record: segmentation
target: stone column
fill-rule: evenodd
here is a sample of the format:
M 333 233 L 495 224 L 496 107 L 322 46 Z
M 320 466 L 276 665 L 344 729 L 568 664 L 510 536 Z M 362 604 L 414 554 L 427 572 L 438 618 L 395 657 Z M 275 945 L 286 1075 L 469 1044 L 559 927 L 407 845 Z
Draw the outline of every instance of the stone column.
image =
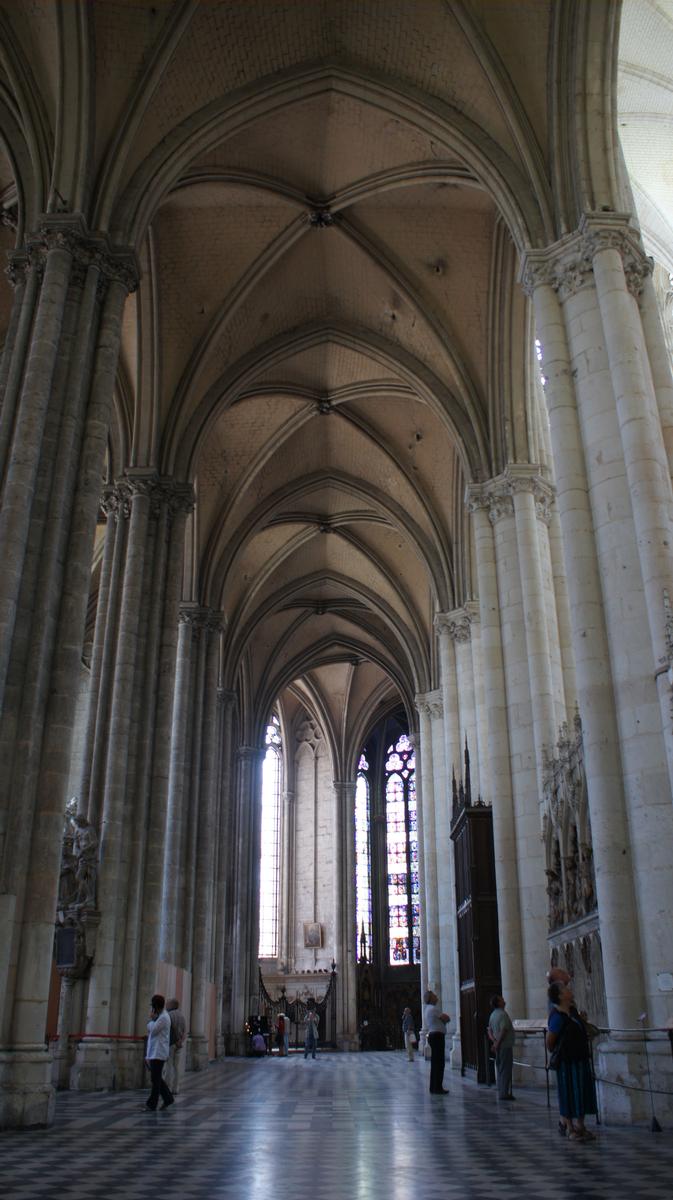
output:
M 655 267 L 653 275 L 644 277 L 638 300 L 649 364 L 661 422 L 663 439 L 670 473 L 673 473 L 673 285 L 667 272 L 660 267 Z
M 214 902 L 216 893 L 215 864 L 216 833 L 218 824 L 216 774 L 217 750 L 217 693 L 222 614 L 206 609 L 200 637 L 205 644 L 206 669 L 203 684 L 203 735 L 199 765 L 200 779 L 198 811 L 192 810 L 191 819 L 198 829 L 195 870 L 195 897 L 193 923 L 191 1027 L 191 1068 L 198 1069 L 206 1065 L 210 1056 L 208 1043 L 209 999 L 209 985 L 213 983 L 211 948 L 215 925 Z
M 542 804 L 544 751 L 554 745 L 558 731 L 556 699 L 552 671 L 553 658 L 558 659 L 558 644 L 550 645 L 550 605 L 554 600 L 549 579 L 545 587 L 544 562 L 548 555 L 548 524 L 550 519 L 553 490 L 541 477 L 536 466 L 518 463 L 508 465 L 505 472 L 508 488 L 513 498 L 518 558 L 521 578 L 521 589 L 530 696 L 532 711 L 538 794 L 538 803 Z M 547 555 L 542 549 L 546 543 Z
M 597 636 L 592 640 L 593 653 L 602 660 L 595 673 L 607 692 L 584 718 L 579 663 L 584 654 L 576 647 L 585 754 L 610 715 L 616 724 L 600 738 L 612 776 L 611 799 L 599 804 L 601 781 L 587 781 L 594 843 L 597 823 L 607 869 L 596 873 L 604 956 L 610 1023 L 619 1028 L 632 1027 L 641 1003 L 658 1025 L 670 1014 L 670 999 L 659 991 L 656 977 L 673 954 L 670 920 L 650 921 L 649 911 L 673 912 L 673 876 L 670 850 L 673 840 L 669 779 L 670 718 L 662 701 L 662 672 L 655 684 L 663 638 L 656 602 L 662 605 L 665 643 L 665 595 L 670 550 L 669 515 L 670 484 L 658 410 L 654 402 L 638 310 L 630 290 L 639 293 L 647 267 L 635 238 L 618 218 L 587 217 L 579 232 L 529 261 L 528 278 L 540 316 L 548 324 L 552 368 L 572 371 L 572 400 L 567 399 L 568 381 L 557 388 L 563 399 L 565 424 L 573 413 L 576 428 L 571 431 L 586 462 L 585 486 L 591 511 L 586 526 L 594 541 L 592 563 L 583 562 L 583 579 L 596 575 L 596 604 L 603 627 L 603 653 Z M 600 888 L 613 881 L 615 895 L 606 897 L 604 911 Z M 567 561 L 577 550 L 577 530 L 571 548 L 563 530 Z M 662 538 L 669 541 L 660 557 L 655 551 Z M 562 302 L 563 325 L 559 328 L 557 296 Z M 645 979 L 638 968 L 641 952 Z M 617 841 L 611 861 L 610 845 Z M 620 930 L 614 943 L 612 929 Z
M 355 848 L 354 817 L 356 781 L 334 781 L 337 823 L 337 933 L 338 1005 L 337 1015 L 339 1044 L 347 1050 L 357 1047 L 356 929 L 355 906 Z
M 651 266 L 622 217 L 606 218 L 602 216 L 583 219 L 584 241 L 591 258 L 596 292 L 602 323 L 634 523 L 655 670 L 663 664 L 670 665 L 670 650 L 664 597 L 673 595 L 673 488 L 637 299 Z M 673 786 L 673 726 L 670 687 L 664 671 L 656 676 L 669 776 L 669 792 Z
M 417 694 L 415 701 L 419 717 L 419 733 L 420 745 L 416 751 L 416 777 L 417 809 L 419 816 L 419 867 L 424 883 L 425 944 L 422 948 L 422 963 L 423 991 L 427 988 L 439 992 L 441 985 L 441 970 L 437 872 L 437 843 L 435 825 L 435 807 L 430 703 L 436 698 L 435 693 Z
M 243 745 L 238 748 L 237 807 L 238 812 L 236 849 L 237 870 L 235 901 L 232 995 L 232 1041 L 240 1053 L 244 1044 L 243 1027 L 252 998 L 258 994 L 259 895 L 260 870 L 261 768 L 266 751 L 265 747 Z
M 217 880 L 214 918 L 215 922 L 214 973 L 216 985 L 217 1024 L 216 1045 L 217 1058 L 224 1054 L 228 1007 L 230 999 L 231 959 L 230 932 L 233 907 L 233 896 L 230 892 L 233 869 L 232 854 L 233 832 L 233 801 L 234 791 L 232 785 L 233 738 L 232 729 L 236 692 L 221 688 L 217 691 L 220 707 L 220 751 L 218 763 L 218 789 Z
M 2 846 L 0 930 L 3 1005 L 0 1060 L 0 1125 L 49 1124 L 53 1111 L 49 1055 L 44 1047 L 44 1033 L 70 749 L 78 694 L 82 636 L 89 588 L 90 563 L 121 334 L 121 318 L 126 295 L 136 282 L 135 256 L 87 230 L 82 219 L 65 213 L 43 217 L 40 229 L 28 238 L 19 269 L 27 263 L 30 275 L 16 297 L 21 311 L 13 315 L 4 360 L 6 422 L 1 440 L 6 464 L 0 532 L 0 560 L 3 564 L 0 592 L 0 695 L 0 755 L 5 786 L 0 803 Z M 26 727 L 31 731 L 30 746 L 23 737 Z
M 526 270 L 526 284 L 534 299 L 537 330 L 541 345 L 554 458 L 555 476 L 568 586 L 579 707 L 582 720 L 585 765 L 592 832 L 608 1012 L 611 1025 L 620 1029 L 631 1025 L 644 998 L 630 846 L 631 839 L 621 769 L 621 754 L 603 599 L 589 483 L 585 466 L 586 456 L 564 317 L 558 294 L 565 272 L 562 249 L 559 276 L 554 265 L 559 251 L 529 257 Z
M 165 808 L 161 793 L 153 795 L 152 776 L 166 749 L 156 724 L 160 710 L 160 673 L 166 622 L 176 622 L 177 599 L 166 605 L 172 593 L 170 569 L 175 541 L 181 551 L 184 535 L 184 516 L 192 504 L 191 487 L 158 477 L 154 470 L 134 468 L 104 492 L 111 528 L 107 536 L 113 543 L 108 588 L 99 605 L 95 638 L 96 684 L 89 697 L 88 735 L 81 782 L 89 789 L 80 796 L 80 807 L 100 833 L 100 858 L 97 905 L 101 914 L 87 1004 L 86 1032 L 92 1036 L 79 1044 L 70 1084 L 80 1090 L 105 1086 L 138 1086 L 143 1061 L 137 1044 L 123 1039 L 143 1031 L 148 995 L 141 996 L 149 963 L 142 958 L 141 943 L 159 920 L 159 896 L 152 888 L 153 870 L 149 865 L 156 848 L 147 834 L 156 807 Z M 153 983 L 157 966 L 156 954 L 151 964 Z
M 482 485 L 471 485 L 466 493 L 473 526 L 480 610 L 481 646 L 488 753 L 493 791 L 492 795 L 494 844 L 497 886 L 502 985 L 511 1013 L 525 1012 L 525 996 L 519 896 L 518 856 L 511 774 L 511 754 L 499 608 L 499 600 L 493 531 L 489 513 L 497 517 L 497 511 Z
M 457 961 L 454 849 L 450 836 L 451 816 L 451 790 L 447 770 L 443 695 L 441 689 L 433 693 L 426 693 L 426 701 L 431 724 L 435 837 L 436 841 L 438 928 L 439 932 L 440 994 L 443 1008 L 451 1015 L 452 1021 L 449 1034 L 455 1036 L 459 1025 L 459 999 Z M 451 1043 L 447 1042 L 447 1051 Z

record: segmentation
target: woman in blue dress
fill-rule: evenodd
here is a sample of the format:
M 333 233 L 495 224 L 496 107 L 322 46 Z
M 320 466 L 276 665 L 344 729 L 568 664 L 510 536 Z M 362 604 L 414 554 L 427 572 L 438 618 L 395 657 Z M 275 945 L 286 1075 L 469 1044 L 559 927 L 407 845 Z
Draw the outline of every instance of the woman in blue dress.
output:
M 547 1047 L 550 1052 L 557 1046 L 559 1060 L 557 1070 L 558 1097 L 561 1122 L 569 1139 L 579 1141 L 595 1140 L 595 1135 L 585 1128 L 585 1116 L 597 1112 L 595 1088 L 592 1070 L 589 1040 L 585 1023 L 575 1007 L 573 993 L 569 983 L 553 982 L 548 989 L 548 997 L 552 1006 L 548 1018 Z

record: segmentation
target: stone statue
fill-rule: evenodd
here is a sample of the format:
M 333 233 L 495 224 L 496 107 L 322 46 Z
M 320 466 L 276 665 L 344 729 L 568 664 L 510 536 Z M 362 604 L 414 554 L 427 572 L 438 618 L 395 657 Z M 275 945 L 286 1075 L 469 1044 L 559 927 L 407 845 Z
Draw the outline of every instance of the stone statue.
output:
M 95 908 L 95 897 L 98 860 L 98 838 L 93 827 L 84 816 L 78 814 L 71 818 L 74 826 L 73 837 L 73 852 L 76 865 L 76 881 L 77 885 L 76 900 L 76 906 Z

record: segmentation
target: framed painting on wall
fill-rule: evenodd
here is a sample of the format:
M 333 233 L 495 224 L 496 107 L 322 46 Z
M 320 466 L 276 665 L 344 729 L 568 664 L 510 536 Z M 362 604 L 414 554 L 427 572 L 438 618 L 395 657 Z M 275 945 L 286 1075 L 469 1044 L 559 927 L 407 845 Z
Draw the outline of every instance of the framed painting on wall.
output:
M 322 928 L 321 924 L 314 922 L 304 922 L 304 944 L 305 948 L 317 949 L 322 947 Z

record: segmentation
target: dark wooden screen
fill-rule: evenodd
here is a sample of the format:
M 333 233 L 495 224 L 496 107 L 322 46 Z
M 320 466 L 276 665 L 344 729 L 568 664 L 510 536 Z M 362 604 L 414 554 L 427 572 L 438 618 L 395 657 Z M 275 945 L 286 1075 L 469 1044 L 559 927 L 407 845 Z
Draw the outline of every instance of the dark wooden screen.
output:
M 489 1080 L 488 1052 L 485 1032 L 490 1012 L 490 997 L 501 990 L 497 905 L 491 808 L 484 805 L 466 805 L 457 812 L 451 833 L 454 844 L 458 949 L 460 984 L 460 1017 L 462 1068 L 476 1070 L 478 1082 L 484 1083 Z

